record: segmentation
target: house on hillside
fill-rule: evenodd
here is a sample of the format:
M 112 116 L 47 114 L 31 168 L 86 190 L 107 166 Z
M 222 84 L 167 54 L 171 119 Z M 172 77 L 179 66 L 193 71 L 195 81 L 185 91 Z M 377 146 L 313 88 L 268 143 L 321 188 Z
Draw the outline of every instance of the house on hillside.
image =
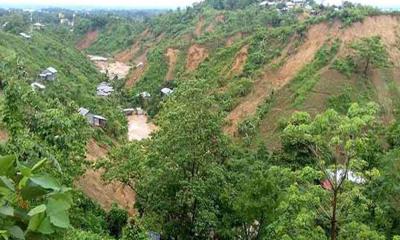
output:
M 104 62 L 108 61 L 108 58 L 100 56 L 92 55 L 88 55 L 89 59 L 94 62 Z
M 46 80 L 49 81 L 53 81 L 55 80 L 57 76 L 57 72 L 58 72 L 55 68 L 51 67 L 50 67 L 46 69 L 39 74 L 40 79 L 46 81 Z
M 168 96 L 172 94 L 173 92 L 173 90 L 169 88 L 164 88 L 162 89 L 161 90 L 161 94 L 164 96 Z
M 32 36 L 28 34 L 21 32 L 23 33 L 18 34 L 21 36 L 25 39 L 29 40 L 33 37 Z
M 143 62 L 139 62 L 136 66 L 136 68 L 140 68 L 144 67 L 144 63 Z
M 335 184 L 340 182 L 344 179 L 346 179 L 350 182 L 356 184 L 363 184 L 367 181 L 362 177 L 358 175 L 354 172 L 350 170 L 347 171 L 342 169 L 337 169 L 336 172 L 331 170 L 326 171 L 328 172 L 329 178 L 322 181 L 321 182 L 321 187 L 327 190 L 332 190 L 333 188 L 332 184 L 336 185 Z
M 31 86 L 33 91 L 40 90 L 44 90 L 46 87 L 44 85 L 37 82 L 35 82 L 31 84 Z
M 123 112 L 126 116 L 132 116 L 133 114 L 140 115 L 144 115 L 146 114 L 144 110 L 141 108 L 127 108 L 122 110 Z
M 150 99 L 151 98 L 151 94 L 145 91 L 146 92 L 142 92 L 138 95 L 142 98 L 145 99 Z
M 103 96 L 103 97 L 111 95 L 114 91 L 113 87 L 108 83 L 107 82 L 103 82 L 99 84 L 97 88 L 97 96 Z
M 33 25 L 34 29 L 38 30 L 42 30 L 45 26 L 45 25 L 39 22 L 38 22 L 34 24 Z
M 99 115 L 92 114 L 88 109 L 81 107 L 78 111 L 80 115 L 84 116 L 87 120 L 89 124 L 95 127 L 105 127 L 107 122 L 107 119 Z
M 264 1 L 260 3 L 259 2 L 259 6 L 263 7 L 267 7 L 276 6 L 277 4 L 277 2 L 271 1 Z

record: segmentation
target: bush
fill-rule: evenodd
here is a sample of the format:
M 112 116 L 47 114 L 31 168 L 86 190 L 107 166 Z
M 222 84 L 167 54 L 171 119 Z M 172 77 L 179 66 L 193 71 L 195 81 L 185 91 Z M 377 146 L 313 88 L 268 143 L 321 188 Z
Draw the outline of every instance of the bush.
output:
M 336 59 L 333 64 L 332 67 L 334 69 L 347 76 L 348 77 L 350 77 L 352 73 L 354 73 L 356 69 L 356 65 L 352 57 L 350 56 L 345 57 L 347 58 L 341 59 Z
M 128 219 L 128 214 L 125 210 L 121 209 L 114 205 L 106 217 L 107 222 L 109 231 L 111 236 L 113 236 L 119 239 L 122 235 L 122 229 L 126 226 Z

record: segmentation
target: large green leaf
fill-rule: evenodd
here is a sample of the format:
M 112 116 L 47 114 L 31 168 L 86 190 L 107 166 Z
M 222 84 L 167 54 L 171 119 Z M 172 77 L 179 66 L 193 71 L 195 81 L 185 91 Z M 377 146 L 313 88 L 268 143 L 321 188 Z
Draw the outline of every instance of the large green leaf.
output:
M 42 204 L 43 205 L 40 205 L 29 211 L 28 216 L 32 216 L 31 217 L 38 214 L 46 211 L 46 205 Z
M 35 215 L 31 218 L 29 222 L 28 229 L 29 231 L 36 232 L 39 227 L 45 218 L 45 214 L 44 213 L 40 213 L 40 214 Z
M 14 156 L 3 156 L 5 157 L 0 157 L 0 175 L 5 176 L 9 176 L 10 173 L 13 168 L 15 161 L 16 160 Z
M 66 211 L 61 211 L 51 216 L 50 217 L 50 222 L 55 226 L 60 227 L 58 228 L 63 228 L 65 229 L 70 227 L 69 215 L 68 214 Z
M 57 191 L 59 191 L 61 187 L 59 183 L 53 178 L 49 176 L 38 176 L 34 177 L 31 177 L 30 180 L 34 183 L 45 189 L 49 189 Z
M 37 230 L 39 232 L 43 234 L 48 234 L 46 235 L 54 233 L 55 231 L 50 222 L 50 220 L 47 216 L 41 223 Z
M 18 239 L 22 240 L 25 239 L 24 233 L 22 229 L 20 227 L 16 226 L 11 226 L 13 227 L 8 228 L 8 230 L 10 234 L 14 239 Z
M 32 182 L 28 181 L 28 183 L 25 187 L 21 189 L 21 194 L 24 200 L 32 200 L 38 197 L 40 197 L 48 193 L 48 191 L 37 185 Z
M 12 191 L 15 191 L 15 187 L 13 181 L 10 179 L 6 177 L 2 176 L 0 176 L 0 186 L 6 187 L 7 188 Z
M 14 208 L 10 206 L 1 206 L 0 209 L 0 214 L 4 215 L 5 216 L 14 216 Z
M 47 209 L 46 212 L 49 217 L 50 217 L 50 222 L 54 225 L 61 228 L 68 228 L 70 225 L 69 219 L 67 211 L 70 207 L 70 204 L 62 199 L 50 199 L 47 205 Z

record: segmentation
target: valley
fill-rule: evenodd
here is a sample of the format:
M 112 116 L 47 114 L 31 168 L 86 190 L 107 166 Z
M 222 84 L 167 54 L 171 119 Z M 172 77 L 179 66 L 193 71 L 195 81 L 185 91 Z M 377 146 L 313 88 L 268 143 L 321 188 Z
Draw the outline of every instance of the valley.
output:
M 170 11 L 94 10 L 47 9 L 42 11 L 0 10 L 0 186 L 8 194 L 0 194 L 0 239 L 88 239 L 92 240 L 131 239 L 346 239 L 397 240 L 400 235 L 398 199 L 400 132 L 400 13 L 348 2 L 335 6 L 327 6 L 311 1 L 206 0 L 189 7 Z M 17 216 L 19 210 L 24 212 L 24 219 Z

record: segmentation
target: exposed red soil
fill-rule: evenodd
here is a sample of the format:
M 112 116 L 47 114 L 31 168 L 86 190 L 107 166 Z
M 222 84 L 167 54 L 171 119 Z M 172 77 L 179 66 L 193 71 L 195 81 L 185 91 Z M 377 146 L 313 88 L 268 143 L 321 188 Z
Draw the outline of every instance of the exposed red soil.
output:
M 231 76 L 237 74 L 241 74 L 246 63 L 248 56 L 248 45 L 246 45 L 241 48 L 241 49 L 237 54 L 235 57 L 231 70 L 229 75 Z
M 98 31 L 91 31 L 86 34 L 83 39 L 82 39 L 76 44 L 76 48 L 80 50 L 83 50 L 88 48 L 97 40 L 98 36 Z
M 4 142 L 8 141 L 9 137 L 7 132 L 4 130 L 0 130 L 0 142 Z
M 195 27 L 194 35 L 197 37 L 201 35 L 202 33 L 202 32 L 204 25 L 205 20 L 204 16 L 201 16 Z
M 252 92 L 247 96 L 243 98 L 242 102 L 228 115 L 227 119 L 230 124 L 224 129 L 228 134 L 233 135 L 237 131 L 237 127 L 240 122 L 249 116 L 255 113 L 257 106 L 262 103 L 272 90 L 278 90 L 290 82 L 303 67 L 312 61 L 316 53 L 322 46 L 326 42 L 338 38 L 344 42 L 343 46 L 348 46 L 348 44 L 359 38 L 376 36 L 377 35 L 381 36 L 382 40 L 391 51 L 389 53 L 392 61 L 398 63 L 400 59 L 400 51 L 395 47 L 398 37 L 400 22 L 398 17 L 386 16 L 368 17 L 362 23 L 356 23 L 349 27 L 342 28 L 339 22 L 330 25 L 323 23 L 312 26 L 307 33 L 307 37 L 303 44 L 295 50 L 297 52 L 287 51 L 286 61 L 281 68 L 277 70 L 273 70 L 267 67 L 264 76 L 255 81 Z M 346 51 L 346 47 L 342 47 L 339 53 L 340 56 Z M 378 82 L 374 83 L 379 86 Z
M 118 181 L 107 182 L 102 179 L 102 176 L 106 170 L 102 169 L 94 170 L 88 168 L 84 175 L 80 177 L 75 181 L 75 185 L 92 200 L 98 203 L 101 207 L 107 211 L 111 209 L 112 205 L 116 204 L 122 208 L 126 209 L 131 216 L 135 216 L 136 212 L 134 208 L 135 199 L 136 195 L 132 188 Z M 95 140 L 91 139 L 87 145 L 87 149 L 86 158 L 88 161 L 95 162 L 98 160 L 106 157 L 108 153 L 108 147 L 100 146 Z
M 235 34 L 234 35 L 227 38 L 226 45 L 228 47 L 232 46 L 235 42 L 243 38 L 244 36 L 245 35 L 241 32 L 239 32 Z
M 166 57 L 168 61 L 168 71 L 166 76 L 166 80 L 173 80 L 174 78 L 174 73 L 178 57 L 179 53 L 179 51 L 178 49 L 168 48 L 166 53 Z
M 273 91 L 279 89 L 288 83 L 304 66 L 312 61 L 316 52 L 320 49 L 329 36 L 327 33 L 329 28 L 326 24 L 319 24 L 312 27 L 307 34 L 307 38 L 303 44 L 298 49 L 296 53 L 287 57 L 286 61 L 282 67 L 276 71 L 276 70 L 267 69 L 264 75 L 254 83 L 254 86 L 252 92 L 246 96 L 240 104 L 228 115 L 227 119 L 230 124 L 224 129 L 229 135 L 234 135 L 237 130 L 237 126 L 241 121 L 255 112 L 259 104 L 263 102 L 266 97 Z
M 133 58 L 139 51 L 140 49 L 140 45 L 138 41 L 136 42 L 135 42 L 131 48 L 124 51 L 114 56 L 115 60 L 121 62 L 125 63 L 129 63 Z
M 192 71 L 194 70 L 208 57 L 208 53 L 207 49 L 197 44 L 194 44 L 189 48 L 188 53 L 187 62 L 186 66 L 187 70 Z
M 106 157 L 106 156 L 108 153 L 108 148 L 104 146 L 100 146 L 94 139 L 90 139 L 86 146 L 86 160 L 93 162 L 97 161 L 99 159 Z
M 126 209 L 131 216 L 135 216 L 136 212 L 134 207 L 136 196 L 135 192 L 128 186 L 120 182 L 113 181 L 109 183 L 105 182 L 102 178 L 104 171 L 103 169 L 95 170 L 88 169 L 86 172 L 76 183 L 77 187 L 83 191 L 88 197 L 99 204 L 103 208 L 107 211 L 111 209 L 113 204 L 116 204 L 122 208 Z
M 139 80 L 146 70 L 147 68 L 147 49 L 143 54 L 134 60 L 135 67 L 132 70 L 129 76 L 127 82 L 126 80 L 125 87 L 128 88 L 132 88 L 137 81 Z M 138 67 L 135 66 L 138 64 L 142 62 L 144 66 Z
M 213 22 L 208 26 L 207 27 L 205 30 L 205 32 L 214 32 L 215 27 L 219 24 L 220 24 L 224 23 L 225 19 L 225 16 L 222 14 L 220 14 L 215 17 Z

